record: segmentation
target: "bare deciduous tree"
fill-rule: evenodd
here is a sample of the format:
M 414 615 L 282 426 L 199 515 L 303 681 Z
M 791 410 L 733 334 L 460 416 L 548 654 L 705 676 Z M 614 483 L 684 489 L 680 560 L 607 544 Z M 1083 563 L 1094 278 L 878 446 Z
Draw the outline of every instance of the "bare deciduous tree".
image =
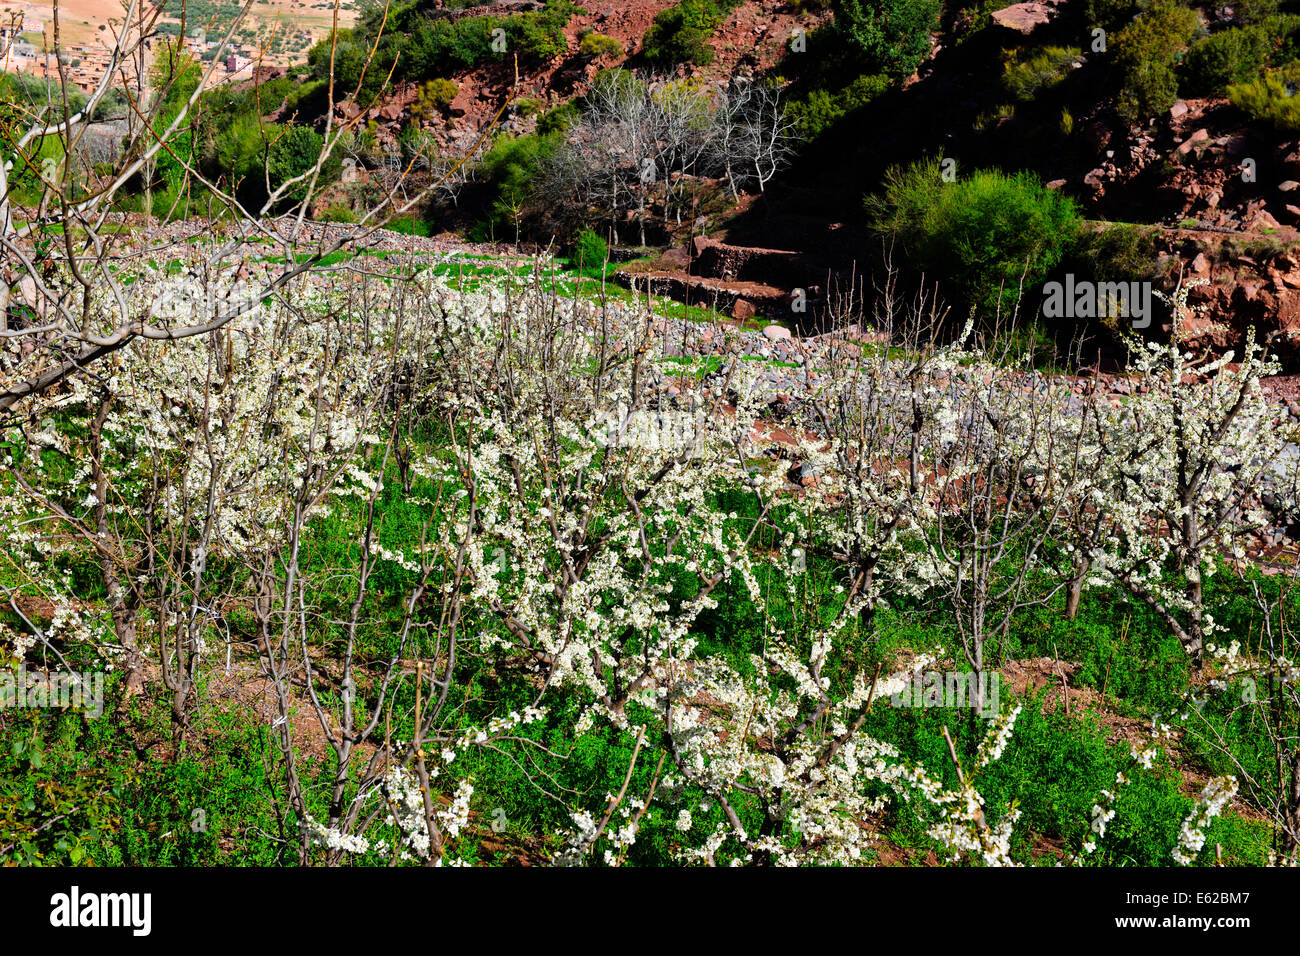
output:
M 321 148 L 302 168 L 273 183 L 267 164 L 264 201 L 250 209 L 238 197 L 237 184 L 211 179 L 200 169 L 188 140 L 224 53 L 252 5 L 247 3 L 226 31 L 206 66 L 189 60 L 178 42 L 158 33 L 163 8 L 129 0 L 101 79 L 80 108 L 73 109 L 63 57 L 55 55 L 59 71 L 58 98 L 46 103 L 11 103 L 0 124 L 0 249 L 4 253 L 5 273 L 0 279 L 0 412 L 89 368 L 137 338 L 166 342 L 203 335 L 225 326 L 263 298 L 275 295 L 332 253 L 352 246 L 392 219 L 409 211 L 458 175 L 463 163 L 449 163 L 428 187 L 409 193 L 403 183 L 413 164 L 405 163 L 397 180 L 354 226 L 320 232 L 316 243 L 305 243 L 303 226 L 331 156 L 341 154 L 361 117 L 341 123 L 335 117 L 335 103 L 358 92 L 336 88 L 333 65 L 338 33 L 333 34 Z M 196 283 L 214 276 L 237 277 L 250 244 L 271 243 L 281 248 L 284 264 L 259 276 L 259 288 L 250 295 L 207 311 L 160 321 L 153 302 L 141 298 L 132 282 L 168 245 L 155 248 L 151 202 L 153 172 L 166 162 L 177 202 L 200 194 L 221 235 L 208 231 L 205 255 L 188 257 L 186 276 Z M 122 149 L 90 187 L 79 165 L 91 118 L 113 88 L 125 93 L 127 133 Z M 139 232 L 120 214 L 132 184 L 144 182 L 146 221 Z M 54 36 L 57 45 L 61 20 L 58 2 L 53 7 Z M 284 132 L 264 137 L 267 154 Z

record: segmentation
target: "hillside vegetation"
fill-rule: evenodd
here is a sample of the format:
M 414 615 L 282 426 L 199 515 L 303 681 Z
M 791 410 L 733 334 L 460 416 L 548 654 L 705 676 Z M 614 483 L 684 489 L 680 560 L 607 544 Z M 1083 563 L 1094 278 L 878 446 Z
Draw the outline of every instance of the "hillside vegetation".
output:
M 170 29 L 162 8 L 119 51 L 149 65 L 139 76 L 76 91 L 27 71 L 0 77 L 0 865 L 31 866 L 1276 866 L 1300 863 L 1300 670 L 1295 651 L 1300 565 L 1300 4 L 1247 0 L 1228 11 L 1178 0 L 946 3 L 941 0 L 638 0 L 601 10 L 562 0 L 361 2 L 354 17 L 284 65 L 227 76 L 219 50 Z

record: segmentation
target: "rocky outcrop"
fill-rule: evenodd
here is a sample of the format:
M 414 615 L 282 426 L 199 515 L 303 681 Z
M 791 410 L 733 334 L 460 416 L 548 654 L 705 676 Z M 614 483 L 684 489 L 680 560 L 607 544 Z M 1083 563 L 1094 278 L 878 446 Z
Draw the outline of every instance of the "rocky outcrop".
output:
M 1016 3 L 993 12 L 990 17 L 995 25 L 1027 36 L 1052 20 L 1063 0 L 1031 0 L 1031 2 Z
M 631 272 L 619 271 L 614 275 L 615 281 L 637 292 L 668 297 L 689 305 L 704 307 L 741 322 L 758 317 L 790 319 L 792 296 L 788 290 L 765 284 L 749 282 L 730 282 L 688 275 L 683 272 L 651 271 Z
M 825 266 L 818 260 L 802 254 L 785 250 L 731 245 L 703 236 L 695 236 L 691 244 L 690 274 L 725 281 L 757 282 L 789 288 L 807 288 L 824 280 Z
M 1194 309 L 1184 322 L 1184 329 L 1191 334 L 1190 346 L 1221 352 L 1231 349 L 1240 352 L 1252 331 L 1257 341 L 1268 342 L 1287 371 L 1300 371 L 1300 238 L 1243 237 L 1205 231 L 1176 229 L 1164 231 L 1158 238 L 1168 288 L 1181 272 L 1186 280 L 1204 280 L 1189 291 L 1188 302 Z

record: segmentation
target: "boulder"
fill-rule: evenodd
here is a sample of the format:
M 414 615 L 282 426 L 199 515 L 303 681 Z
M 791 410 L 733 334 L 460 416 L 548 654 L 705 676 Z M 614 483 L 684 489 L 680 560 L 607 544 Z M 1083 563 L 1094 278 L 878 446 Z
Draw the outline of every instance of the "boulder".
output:
M 1175 154 L 1183 157 L 1193 150 L 1198 143 L 1207 142 L 1210 138 L 1208 130 L 1202 128 L 1197 130 L 1186 140 L 1177 147 Z
M 1243 221 L 1243 231 L 1253 232 L 1272 231 L 1278 231 L 1284 227 L 1268 212 L 1264 209 L 1260 209 Z
M 1055 14 L 1055 4 L 1030 0 L 1030 2 L 1017 3 L 991 13 L 991 19 L 995 24 L 1023 35 L 1028 35 L 1049 22 Z
M 462 117 L 466 115 L 473 109 L 474 101 L 474 95 L 469 84 L 463 84 L 458 90 L 448 107 L 448 114 L 452 117 Z
M 684 248 L 674 246 L 664 251 L 655 264 L 656 268 L 664 270 L 680 270 L 685 271 L 689 265 L 689 256 Z

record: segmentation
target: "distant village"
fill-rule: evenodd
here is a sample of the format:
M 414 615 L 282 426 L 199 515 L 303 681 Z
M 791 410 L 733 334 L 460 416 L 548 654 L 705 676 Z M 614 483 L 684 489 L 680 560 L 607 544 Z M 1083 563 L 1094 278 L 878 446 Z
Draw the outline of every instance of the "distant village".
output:
M 107 32 L 94 42 L 65 43 L 61 51 L 47 51 L 32 39 L 44 36 L 48 12 L 45 8 L 0 7 L 0 72 L 29 75 L 37 78 L 58 80 L 61 67 L 69 87 L 89 94 L 98 86 L 111 65 L 113 36 Z M 218 83 L 240 81 L 253 78 L 256 64 L 255 50 L 236 42 L 226 46 L 225 55 L 211 82 Z M 206 60 L 211 59 L 220 44 L 219 40 L 207 38 L 203 30 L 195 30 L 183 39 L 185 47 L 195 57 Z M 134 86 L 135 63 L 119 62 L 116 67 L 117 77 L 110 83 L 112 87 Z

